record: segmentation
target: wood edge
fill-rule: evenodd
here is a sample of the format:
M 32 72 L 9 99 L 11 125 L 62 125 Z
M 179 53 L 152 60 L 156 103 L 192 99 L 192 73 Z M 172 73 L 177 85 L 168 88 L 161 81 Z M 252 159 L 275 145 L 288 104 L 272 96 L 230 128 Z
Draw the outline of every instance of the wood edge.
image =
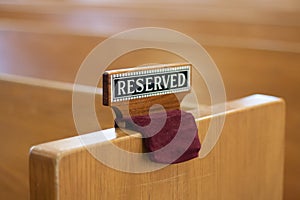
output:
M 143 70 L 148 70 L 160 68 L 177 67 L 177 66 L 188 65 L 191 67 L 192 67 L 192 65 L 191 63 L 183 62 L 176 62 L 178 63 L 162 64 L 154 64 L 147 66 L 149 65 L 141 66 L 132 67 L 117 69 L 107 70 L 106 73 L 110 75 L 112 74 L 128 72 Z
M 58 162 L 65 156 L 75 152 L 84 150 L 86 147 L 82 142 L 81 136 L 77 136 L 64 139 L 46 143 L 34 146 L 31 150 L 31 154 L 43 155 L 52 159 Z M 214 114 L 197 118 L 195 119 L 198 123 L 205 120 L 210 119 L 219 115 L 231 115 L 242 111 L 246 109 L 251 109 L 263 106 L 267 104 L 279 104 L 283 105 L 283 110 L 285 107 L 285 103 L 283 99 L 277 97 L 259 94 L 248 96 L 243 98 L 228 102 L 227 105 L 228 109 L 223 113 Z M 118 137 L 112 138 L 104 141 L 98 142 L 95 141 L 87 146 L 91 145 L 96 145 L 103 144 L 106 142 L 124 140 L 134 136 L 136 137 L 140 137 L 140 134 L 134 131 L 126 130 L 127 131 L 133 133 L 129 135 L 121 135 Z M 96 132 L 90 133 L 83 135 L 88 137 L 95 133 Z M 115 129 L 116 135 L 122 131 L 119 129 Z
M 30 190 L 30 200 L 38 200 L 41 196 L 45 199 L 54 200 L 59 200 L 59 173 L 60 161 L 67 155 L 77 152 L 79 152 L 85 149 L 85 145 L 83 144 L 82 137 L 86 137 L 87 141 L 92 141 L 93 143 L 89 144 L 89 147 L 100 144 L 94 138 L 95 131 L 94 133 L 86 134 L 82 136 L 78 136 L 72 137 L 50 142 L 45 143 L 31 147 L 29 153 L 29 168 Z M 115 131 L 117 138 L 116 136 L 115 140 L 123 140 L 128 138 L 132 136 L 136 137 L 140 137 L 140 134 L 136 132 L 129 130 L 125 130 L 130 135 L 126 135 L 120 130 L 116 130 L 112 127 L 111 131 Z M 103 144 L 109 140 L 100 142 Z
M 104 130 L 95 132 L 81 135 L 68 138 L 62 139 L 41 144 L 31 147 L 30 151 L 30 155 L 41 155 L 50 159 L 51 159 L 57 163 L 61 160 L 64 156 L 74 152 L 81 151 L 87 145 L 90 147 L 95 145 L 102 144 L 112 141 L 118 141 L 126 139 L 129 137 L 141 137 L 139 133 L 131 130 L 125 129 L 119 129 L 112 128 Z M 106 134 L 106 138 L 100 138 L 95 134 L 101 133 Z M 108 130 L 110 133 L 114 133 L 114 135 L 107 135 Z
M 285 109 L 285 100 L 282 98 L 268 95 L 260 94 L 254 94 L 246 97 L 241 98 L 236 100 L 230 101 L 226 103 L 226 113 L 228 113 L 241 110 L 241 107 L 242 109 L 244 105 L 244 108 L 253 108 L 262 106 L 266 104 L 270 104 L 277 103 L 282 104 Z
M 0 81 L 25 85 L 29 85 L 35 87 L 43 87 L 51 89 L 56 89 L 68 91 L 73 91 L 73 86 L 75 86 L 71 83 L 57 81 L 47 80 L 36 78 L 29 77 L 10 74 L 0 72 Z M 238 109 L 240 105 L 248 106 L 255 106 L 255 104 L 267 103 L 270 101 L 282 101 L 285 105 L 285 101 L 281 98 L 262 94 L 254 94 L 249 96 L 228 102 L 226 103 L 227 111 L 228 112 L 233 111 L 231 110 Z M 80 91 L 86 93 L 94 94 L 96 88 L 88 86 L 83 86 L 82 84 L 82 87 L 78 90 L 82 90 Z M 103 94 L 102 89 L 103 88 L 97 88 L 96 93 L 96 95 L 101 95 Z
M 42 151 L 35 149 L 35 147 L 30 148 L 29 163 L 29 172 L 30 200 L 36 200 L 42 197 L 48 200 L 55 200 L 59 199 L 58 194 L 59 184 L 58 186 L 59 178 L 59 172 L 58 174 L 59 167 L 57 157 L 53 154 L 47 151 Z
M 103 101 L 103 105 L 105 106 L 109 106 L 110 104 L 110 95 L 111 95 L 109 91 L 109 87 L 108 89 L 110 83 L 108 82 L 109 80 L 109 73 L 105 72 L 104 72 L 102 81 L 103 93 L 102 97 Z
M 5 73 L 0 72 L 0 81 L 11 83 L 26 85 L 29 85 L 35 87 L 42 87 L 50 89 L 55 89 L 72 92 L 75 90 L 78 92 L 93 94 L 98 95 L 102 95 L 102 88 L 96 88 L 96 90 L 95 91 L 95 87 L 85 85 L 81 85 L 77 84 L 76 88 L 74 83 L 50 80 L 25 76 L 18 75 Z

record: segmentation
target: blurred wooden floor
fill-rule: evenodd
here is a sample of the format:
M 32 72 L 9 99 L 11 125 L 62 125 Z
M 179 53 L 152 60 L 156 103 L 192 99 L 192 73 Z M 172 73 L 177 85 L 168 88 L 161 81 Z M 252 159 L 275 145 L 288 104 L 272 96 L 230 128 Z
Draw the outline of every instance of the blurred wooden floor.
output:
M 158 26 L 176 29 L 191 36 L 203 45 L 216 63 L 223 77 L 228 99 L 230 100 L 255 93 L 260 93 L 283 97 L 287 103 L 286 140 L 285 188 L 284 200 L 299 199 L 300 195 L 299 187 L 300 171 L 300 137 L 299 133 L 300 109 L 300 27 L 300 18 L 299 7 L 296 0 L 294 6 L 271 10 L 266 7 L 236 10 L 231 6 L 229 10 L 221 6 L 200 6 L 196 7 L 176 5 L 166 7 L 154 5 L 117 6 L 107 4 L 103 6 L 97 6 L 61 4 L 40 5 L 26 4 L 21 5 L 8 3 L 0 5 L 0 72 L 38 78 L 72 83 L 80 64 L 93 47 L 111 34 L 130 28 L 142 26 Z M 0 178 L 0 197 L 6 195 L 7 199 L 15 197 L 22 197 L 29 192 L 27 179 L 28 173 L 28 150 L 31 145 L 76 134 L 71 118 L 71 107 L 65 108 L 56 107 L 56 101 L 61 101 L 65 105 L 70 105 L 71 99 L 71 94 L 61 94 L 60 100 L 53 100 L 53 106 L 41 112 L 52 113 L 51 109 L 62 109 L 69 118 L 66 123 L 51 121 L 46 125 L 37 118 L 27 119 L 25 115 L 20 116 L 18 111 L 8 106 L 12 103 L 10 97 L 20 95 L 18 103 L 29 96 L 14 93 L 10 88 L 5 92 L 6 83 L 1 81 L 1 122 L 1 141 L 11 141 L 15 146 L 23 129 L 23 139 L 27 138 L 26 143 L 19 146 L 19 150 L 12 156 L 1 153 Z M 154 55 L 137 59 L 134 54 L 130 59 L 120 59 L 113 65 L 131 65 L 147 63 L 160 58 Z M 34 127 L 36 123 L 48 127 L 48 132 L 43 135 L 39 135 L 41 130 Z M 2 145 L 1 152 L 6 152 L 10 149 L 9 143 Z M 15 118 L 19 126 L 15 126 L 15 122 L 5 120 L 10 117 Z M 175 58 L 167 57 L 164 62 L 171 61 Z M 15 168 L 8 169 L 5 161 Z M 59 133 L 57 125 L 64 129 Z M 30 133 L 25 130 L 29 128 L 33 129 Z M 14 132 L 7 135 L 8 129 Z M 14 88 L 23 87 L 17 84 Z M 34 139 L 27 134 L 35 135 Z M 30 100 L 25 105 L 30 106 Z M 57 132 L 56 136 L 50 133 Z M 18 187 L 14 189 L 17 181 Z M 37 103 L 42 99 L 36 99 Z

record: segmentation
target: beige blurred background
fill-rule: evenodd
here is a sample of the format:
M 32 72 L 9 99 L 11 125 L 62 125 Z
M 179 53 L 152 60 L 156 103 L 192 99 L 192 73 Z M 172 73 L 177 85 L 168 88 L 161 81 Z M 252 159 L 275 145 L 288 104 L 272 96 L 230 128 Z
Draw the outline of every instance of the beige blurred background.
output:
M 182 32 L 192 37 L 203 45 L 217 65 L 223 77 L 228 100 L 256 93 L 260 93 L 283 97 L 287 103 L 284 196 L 285 200 L 300 199 L 300 133 L 300 24 L 300 0 L 214 0 L 158 1 L 86 0 L 48 0 L 44 1 L 18 0 L 0 1 L 0 136 L 2 143 L 0 149 L 0 199 L 29 199 L 28 152 L 30 147 L 35 144 L 76 135 L 71 112 L 71 93 L 66 94 L 50 91 L 45 95 L 40 87 L 28 87 L 17 82 L 35 81 L 37 79 L 49 80 L 53 83 L 65 83 L 73 83 L 80 64 L 90 51 L 100 42 L 111 35 L 130 28 L 149 26 L 171 28 Z M 145 51 L 122 58 L 113 63 L 113 67 L 126 66 L 133 66 L 146 63 L 166 63 L 176 61 L 176 57 L 160 52 Z M 54 99 L 45 108 L 39 103 L 50 99 Z

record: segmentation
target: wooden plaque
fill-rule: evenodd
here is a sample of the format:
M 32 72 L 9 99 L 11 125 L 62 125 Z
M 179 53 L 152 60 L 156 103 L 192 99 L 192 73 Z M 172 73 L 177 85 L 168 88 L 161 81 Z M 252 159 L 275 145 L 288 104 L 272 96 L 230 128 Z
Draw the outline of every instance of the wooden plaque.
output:
M 179 109 L 181 100 L 191 89 L 191 75 L 192 65 L 187 63 L 177 63 L 175 64 L 164 64 L 140 67 L 122 69 L 106 71 L 103 75 L 103 105 L 112 106 L 117 114 L 124 115 L 129 115 L 124 111 L 129 109 L 129 112 L 131 116 L 147 114 L 150 107 L 154 104 L 162 105 L 166 110 L 175 109 Z

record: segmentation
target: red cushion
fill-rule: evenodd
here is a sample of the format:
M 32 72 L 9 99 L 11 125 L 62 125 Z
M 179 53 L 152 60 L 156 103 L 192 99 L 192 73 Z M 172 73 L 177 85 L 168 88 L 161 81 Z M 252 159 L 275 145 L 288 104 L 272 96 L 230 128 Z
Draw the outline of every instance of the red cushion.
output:
M 198 153 L 201 147 L 198 135 L 198 130 L 193 115 L 187 112 L 179 110 L 172 110 L 165 113 L 159 113 L 151 114 L 151 119 L 149 115 L 132 117 L 132 120 L 128 119 L 118 119 L 121 121 L 125 121 L 126 125 L 126 128 L 131 129 L 137 131 L 141 133 L 143 137 L 143 142 L 151 160 L 155 162 L 162 163 L 178 163 L 182 162 L 198 157 Z

